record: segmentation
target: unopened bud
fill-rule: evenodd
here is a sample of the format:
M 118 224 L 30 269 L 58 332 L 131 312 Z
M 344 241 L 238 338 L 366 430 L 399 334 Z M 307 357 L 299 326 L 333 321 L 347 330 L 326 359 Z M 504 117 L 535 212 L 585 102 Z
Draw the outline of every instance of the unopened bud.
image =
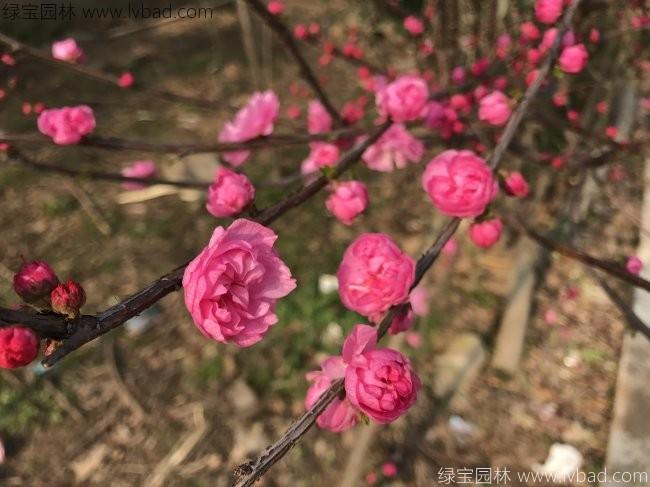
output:
M 51 302 L 52 310 L 57 313 L 66 315 L 69 319 L 74 319 L 78 317 L 80 308 L 85 304 L 86 296 L 84 289 L 75 280 L 68 280 L 67 282 L 58 284 L 51 293 Z
M 34 261 L 29 263 L 24 263 L 20 270 L 14 276 L 13 283 L 15 292 L 27 303 L 40 306 L 47 306 L 51 292 L 60 283 L 52 268 L 45 261 Z

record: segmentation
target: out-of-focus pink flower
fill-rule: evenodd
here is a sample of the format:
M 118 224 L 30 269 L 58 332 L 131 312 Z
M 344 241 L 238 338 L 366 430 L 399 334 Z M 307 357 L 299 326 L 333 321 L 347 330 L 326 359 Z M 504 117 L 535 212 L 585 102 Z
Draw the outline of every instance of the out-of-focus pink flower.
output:
M 420 161 L 424 152 L 424 146 L 421 141 L 412 135 L 410 133 L 402 123 L 396 123 L 391 126 L 378 140 L 364 151 L 362 158 L 368 167 L 377 171 L 388 172 L 406 167 L 409 162 L 415 163 Z
M 3 53 L 0 57 L 0 62 L 8 66 L 14 66 L 16 63 L 15 59 L 11 54 L 7 53 Z
M 44 103 L 40 102 L 37 102 L 33 104 L 33 111 L 35 114 L 39 114 L 43 112 L 45 108 L 45 107 Z
M 258 223 L 244 219 L 236 219 L 226 230 L 221 225 L 215 229 L 209 243 L 187 267 L 183 279 L 183 288 L 185 303 L 196 325 L 204 336 L 222 343 L 231 342 L 240 347 L 248 347 L 260 341 L 268 330 L 278 321 L 275 310 L 277 300 L 289 294 L 297 286 L 289 269 L 272 247 L 278 236 L 270 229 Z
M 544 316 L 544 320 L 547 324 L 552 325 L 556 324 L 558 319 L 557 314 L 555 310 L 549 308 L 545 311 Z
M 316 100 L 311 100 L 308 105 L 308 133 L 313 134 L 326 133 L 331 131 L 333 122 L 332 118 L 320 101 Z
M 135 82 L 135 78 L 133 74 L 129 72 L 125 72 L 120 75 L 120 76 L 117 83 L 119 87 L 124 88 L 128 88 L 132 86 Z
M 0 368 L 9 369 L 17 368 L 27 365 L 33 361 L 38 354 L 39 344 L 39 340 L 37 336 L 31 329 L 22 327 L 18 325 L 0 328 Z
M 479 113 L 479 119 L 492 125 L 497 126 L 501 126 L 506 123 L 511 114 L 510 102 L 507 96 L 505 96 L 501 91 L 495 91 L 490 94 L 485 96 L 480 100 Z
M 280 0 L 272 0 L 268 2 L 267 7 L 268 12 L 274 15 L 281 15 L 284 11 L 285 7 L 283 2 Z
M 431 101 L 427 107 L 427 115 L 425 121 L 425 125 L 429 128 L 437 131 L 443 139 L 449 139 L 454 134 L 462 133 L 464 127 L 455 110 L 447 104 L 444 104 L 437 101 Z
M 504 76 L 499 76 L 501 77 L 496 78 L 493 83 L 494 88 L 498 90 L 504 90 L 508 85 L 508 78 Z
M 596 105 L 596 109 L 598 112 L 599 113 L 603 114 L 607 112 L 609 108 L 608 102 L 606 101 L 601 101 Z
M 488 220 L 479 223 L 475 223 L 470 226 L 469 235 L 474 244 L 482 248 L 488 248 L 494 245 L 500 238 L 503 226 L 501 221 L 497 218 Z
M 456 84 L 459 85 L 464 83 L 466 79 L 466 72 L 464 68 L 460 66 L 456 66 L 452 71 L 451 76 L 452 81 Z
M 302 24 L 296 24 L 293 29 L 293 33 L 294 37 L 300 40 L 301 40 L 305 39 L 308 35 L 309 34 L 307 25 Z
M 591 43 L 595 44 L 599 43 L 600 39 L 600 32 L 597 28 L 592 28 L 590 31 L 589 35 L 589 39 Z
M 496 57 L 499 59 L 505 59 L 508 54 L 512 44 L 512 38 L 507 34 L 502 34 L 497 38 L 496 45 Z
M 293 104 L 289 106 L 288 106 L 286 110 L 286 114 L 288 118 L 294 120 L 299 118 L 301 113 L 301 109 L 299 105 Z
M 51 49 L 53 58 L 70 62 L 77 62 L 83 57 L 84 53 L 73 38 L 67 38 L 62 40 L 54 42 Z
M 55 287 L 59 284 L 59 280 L 54 271 L 46 261 L 33 261 L 31 262 L 25 262 L 13 278 L 13 289 L 20 298 L 27 303 L 38 305 L 44 305 L 49 304 L 50 298 L 50 294 Z
M 470 70 L 473 76 L 480 77 L 486 74 L 490 66 L 490 61 L 486 58 L 481 58 L 474 62 L 471 67 Z
M 526 82 L 527 86 L 531 86 L 537 79 L 539 75 L 539 70 L 535 69 L 531 71 L 526 75 Z
M 518 197 L 526 197 L 529 193 L 529 186 L 527 182 L 521 173 L 517 171 L 512 171 L 505 179 L 505 185 L 508 192 L 512 195 Z
M 420 77 L 412 75 L 402 75 L 382 89 L 376 93 L 376 101 L 379 112 L 384 116 L 390 116 L 394 122 L 403 122 L 416 120 L 426 116 L 426 106 L 429 94 L 427 83 Z
M 5 461 L 5 449 L 1 437 L 0 439 L 0 465 L 2 465 Z
M 411 347 L 416 349 L 421 347 L 422 343 L 422 338 L 420 333 L 419 332 L 411 331 L 407 331 L 405 334 L 405 339 L 407 344 Z
M 402 415 L 413 405 L 417 398 L 417 393 L 421 386 L 421 382 L 413 370 L 407 358 L 398 351 L 386 348 L 382 349 L 374 348 L 372 341 L 357 343 L 358 328 L 368 329 L 368 333 L 374 332 L 376 344 L 376 330 L 367 325 L 356 325 L 352 333 L 345 341 L 343 357 L 348 364 L 345 373 L 345 388 L 348 401 L 378 423 L 390 423 Z M 355 350 L 364 349 L 362 353 L 346 357 L 346 348 Z
M 563 7 L 563 0 L 536 0 L 535 5 L 535 13 L 536 17 L 540 22 L 548 24 L 555 23 L 562 13 Z
M 580 120 L 580 112 L 576 110 L 568 110 L 566 114 L 567 119 L 571 122 L 575 124 L 578 124 Z
M 306 159 L 302 162 L 301 169 L 301 173 L 305 175 L 315 172 L 324 167 L 333 167 L 338 163 L 340 151 L 337 145 L 323 142 L 315 142 L 310 144 L 310 153 Z
M 533 22 L 528 21 L 521 24 L 520 27 L 521 37 L 524 42 L 531 42 L 537 40 L 540 36 L 540 32 Z
M 91 108 L 85 105 L 66 107 L 45 110 L 38 116 L 37 125 L 40 132 L 52 138 L 54 143 L 60 145 L 73 145 L 79 143 L 83 136 L 90 134 L 94 129 L 96 124 L 93 112 Z
M 528 63 L 532 66 L 536 66 L 539 62 L 542 56 L 542 52 L 540 50 L 533 48 L 532 48 L 527 51 L 527 57 Z
M 567 102 L 567 96 L 565 92 L 557 92 L 553 97 L 553 102 L 555 106 L 559 107 L 566 106 Z
M 70 278 L 67 282 L 58 284 L 52 291 L 50 296 L 52 309 L 55 313 L 66 315 L 70 319 L 76 319 L 79 315 L 81 307 L 85 304 L 86 298 L 86 293 L 82 286 Z
M 565 166 L 566 162 L 564 157 L 560 156 L 556 156 L 551 159 L 551 166 L 556 169 L 561 169 Z
M 458 240 L 452 237 L 445 244 L 442 249 L 442 253 L 446 255 L 450 256 L 454 255 L 457 251 L 458 247 Z
M 364 114 L 364 110 L 362 106 L 358 103 L 354 101 L 349 101 L 344 104 L 342 111 L 342 115 L 345 122 L 349 124 L 353 124 L 357 122 L 363 118 Z
M 613 139 L 617 137 L 618 133 L 618 128 L 614 126 L 607 126 L 605 130 L 605 135 L 610 138 Z
M 403 24 L 405 29 L 413 36 L 417 36 L 421 35 L 424 31 L 424 24 L 420 19 L 412 15 L 408 15 L 404 20 Z
M 628 272 L 635 275 L 639 275 L 644 265 L 642 261 L 638 257 L 634 256 L 630 256 L 626 263 L 626 268 Z
M 313 371 L 306 374 L 306 378 L 312 383 L 306 394 L 305 405 L 306 409 L 311 408 L 325 391 L 329 388 L 332 382 L 336 380 L 344 377 L 346 364 L 343 361 L 343 357 L 337 356 L 335 357 L 329 357 L 321 363 L 321 370 L 317 371 Z M 358 410 L 351 405 L 347 399 L 335 398 L 319 416 L 316 421 L 317 425 L 321 428 L 336 432 L 342 432 L 351 428 L 357 423 L 358 417 Z
M 409 300 L 411 304 L 411 307 L 415 315 L 422 317 L 428 315 L 429 311 L 429 299 L 428 290 L 423 285 L 419 285 L 411 291 Z
M 341 301 L 347 308 L 376 321 L 380 318 L 380 314 L 384 312 L 394 305 L 407 302 L 410 287 L 414 280 L 415 264 L 413 259 L 401 251 L 399 247 L 386 235 L 377 233 L 366 233 L 358 237 L 346 250 L 337 273 Z
M 383 473 L 385 477 L 390 478 L 395 477 L 397 474 L 397 466 L 392 462 L 385 462 L 381 467 L 382 473 Z
M 434 158 L 429 162 L 422 176 L 422 185 L 425 190 L 438 210 L 447 215 L 461 217 L 479 216 L 496 196 L 498 191 L 498 185 L 494 179 L 491 171 L 484 160 L 471 151 L 447 150 Z
M 31 114 L 32 110 L 32 106 L 31 103 L 27 102 L 23 102 L 21 106 L 21 113 L 22 111 L 23 115 L 27 115 Z
M 589 56 L 584 44 L 577 44 L 575 45 L 564 48 L 558 60 L 558 64 L 562 70 L 568 73 L 575 74 L 583 70 L 586 65 Z
M 371 486 L 375 485 L 377 483 L 378 479 L 377 473 L 373 471 L 366 473 L 365 479 L 366 483 Z
M 219 142 L 230 143 L 242 142 L 262 136 L 268 136 L 273 132 L 274 124 L 279 112 L 279 99 L 272 90 L 254 93 L 243 108 L 238 111 L 232 121 L 226 123 L 219 134 Z M 238 166 L 244 163 L 250 154 L 249 150 L 238 150 L 224 153 L 223 158 L 232 165 Z
M 542 40 L 538 47 L 541 52 L 543 53 L 547 51 L 551 48 L 558 34 L 558 29 L 554 27 L 548 29 L 544 32 Z
M 136 161 L 127 167 L 123 168 L 121 172 L 122 176 L 131 178 L 146 179 L 156 176 L 157 170 L 154 162 L 150 160 L 143 160 L 141 161 Z M 122 187 L 126 190 L 136 190 L 144 188 L 148 185 L 145 184 L 131 181 L 122 182 Z
M 249 179 L 243 174 L 239 174 L 229 169 L 223 167 L 218 169 L 214 181 L 209 187 L 206 207 L 209 213 L 217 217 L 226 217 L 235 215 L 241 212 L 254 198 L 255 194 L 255 190 Z
M 332 192 L 325 203 L 328 210 L 340 221 L 346 225 L 351 225 L 358 215 L 364 212 L 368 205 L 368 191 L 366 185 L 361 182 L 352 180 L 335 184 L 332 188 Z

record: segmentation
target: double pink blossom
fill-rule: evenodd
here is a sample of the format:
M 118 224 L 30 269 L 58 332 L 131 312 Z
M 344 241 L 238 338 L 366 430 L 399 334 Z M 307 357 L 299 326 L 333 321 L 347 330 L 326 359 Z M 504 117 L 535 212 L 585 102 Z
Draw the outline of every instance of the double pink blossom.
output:
M 412 15 L 408 15 L 404 20 L 403 24 L 405 29 L 414 37 L 419 36 L 424 32 L 424 24 L 420 19 Z
M 272 230 L 258 223 L 244 219 L 237 219 L 227 228 L 220 226 L 215 229 L 208 244 L 186 268 L 183 279 L 184 300 L 195 324 L 205 336 L 222 343 L 231 342 L 240 347 L 248 347 L 260 341 L 264 335 L 278 320 L 275 310 L 277 300 L 289 294 L 297 286 L 289 269 L 279 256 L 273 246 L 278 236 Z
M 583 70 L 586 65 L 589 56 L 584 44 L 575 44 L 577 45 L 570 46 L 563 49 L 558 61 L 560 68 L 567 73 L 576 74 Z
M 406 167 L 409 162 L 415 163 L 420 161 L 424 152 L 424 147 L 423 143 L 409 132 L 404 125 L 400 123 L 395 123 L 379 138 L 379 140 L 365 150 L 362 156 L 363 160 L 370 169 L 385 172 L 389 172 Z
M 376 233 L 366 233 L 358 237 L 346 250 L 337 273 L 339 284 L 339 292 L 341 300 L 348 309 L 355 311 L 375 321 L 379 320 L 381 314 L 396 304 L 404 303 L 408 298 L 409 291 L 415 277 L 415 261 L 401 250 L 387 235 Z
M 94 129 L 96 124 L 93 112 L 91 108 L 85 105 L 78 105 L 80 106 L 58 108 L 45 110 L 39 116 L 37 122 L 38 129 L 43 134 L 51 137 L 54 143 L 60 145 L 73 145 L 79 143 L 83 136 L 90 134 Z
M 158 171 L 154 162 L 150 160 L 143 160 L 141 161 L 136 161 L 121 171 L 122 176 L 132 178 L 145 179 L 150 178 L 155 176 Z M 126 182 L 122 183 L 122 187 L 127 190 L 137 190 L 146 187 L 146 184 L 129 181 Z
M 434 158 L 429 162 L 422 176 L 422 185 L 425 190 L 438 210 L 447 215 L 461 217 L 468 217 L 477 216 L 483 213 L 488 204 L 496 197 L 498 190 L 498 185 L 493 177 L 492 172 L 484 160 L 471 151 L 464 150 L 460 151 L 452 150 L 447 150 Z
M 378 91 L 376 95 L 376 104 L 381 115 L 391 117 L 394 122 L 403 122 L 416 120 L 426 116 L 426 105 L 428 100 L 429 92 L 427 84 L 425 80 L 418 76 L 412 75 L 402 75 Z
M 344 378 L 346 366 L 341 356 L 332 356 L 324 360 L 321 364 L 321 370 L 317 371 L 313 371 L 306 374 L 306 378 L 312 383 L 307 392 L 304 406 L 308 409 L 312 407 L 326 390 L 331 386 L 332 382 L 338 379 Z M 317 425 L 321 428 L 329 430 L 333 432 L 342 432 L 351 428 L 357 423 L 359 414 L 357 409 L 351 405 L 349 401 L 344 397 L 343 399 L 336 397 L 319 416 L 316 421 Z
M 536 0 L 535 5 L 535 13 L 536 17 L 540 22 L 548 24 L 555 23 L 562 13 L 564 0 Z
M 307 158 L 302 162 L 301 169 L 301 173 L 304 175 L 313 173 L 324 167 L 334 167 L 339 161 L 340 151 L 337 145 L 323 142 L 314 142 L 310 144 L 310 152 Z
M 73 38 L 67 38 L 59 41 L 53 42 L 51 49 L 53 58 L 64 61 L 73 62 L 77 62 L 83 57 L 84 53 Z
M 343 347 L 343 360 L 348 364 L 345 371 L 345 388 L 347 400 L 354 406 L 378 423 L 389 423 L 400 417 L 415 403 L 422 382 L 412 368 L 408 359 L 398 351 L 387 348 L 376 348 L 377 332 L 373 327 L 366 325 L 356 325 L 345 341 Z
M 307 116 L 308 130 L 309 134 L 316 134 L 331 132 L 333 122 L 332 118 L 320 101 L 316 100 L 311 100 L 308 105 L 308 112 Z
M 33 361 L 38 354 L 39 346 L 39 340 L 37 336 L 31 329 L 18 326 L 10 326 L 8 327 L 0 328 L 0 368 L 11 369 L 21 367 L 27 365 Z
M 216 173 L 214 182 L 210 186 L 208 190 L 208 196 L 206 205 L 208 212 L 217 217 L 226 217 L 235 215 L 241 212 L 254 198 L 255 194 L 255 190 L 249 179 L 243 174 L 239 174 L 229 169 L 221 167 Z
M 495 219 L 488 220 L 478 223 L 471 224 L 469 231 L 470 239 L 478 246 L 484 248 L 488 248 L 495 244 L 500 238 L 503 226 L 501 221 L 497 218 Z
M 340 221 L 346 225 L 351 225 L 358 215 L 364 212 L 368 205 L 368 191 L 366 185 L 358 181 L 352 180 L 339 183 L 335 183 L 331 190 L 330 196 L 326 200 L 326 208 Z
M 246 105 L 237 112 L 233 120 L 226 123 L 219 134 L 219 141 L 225 143 L 244 142 L 258 137 L 271 135 L 274 128 L 274 123 L 278 116 L 280 104 L 277 95 L 271 90 L 254 93 L 248 101 Z M 223 158 L 232 165 L 238 166 L 244 163 L 251 153 L 247 150 L 238 150 L 224 153 Z
M 480 101 L 479 112 L 479 119 L 492 125 L 497 126 L 501 126 L 505 124 L 511 115 L 511 111 L 510 102 L 507 96 L 500 91 L 497 90 L 488 95 L 484 96 Z

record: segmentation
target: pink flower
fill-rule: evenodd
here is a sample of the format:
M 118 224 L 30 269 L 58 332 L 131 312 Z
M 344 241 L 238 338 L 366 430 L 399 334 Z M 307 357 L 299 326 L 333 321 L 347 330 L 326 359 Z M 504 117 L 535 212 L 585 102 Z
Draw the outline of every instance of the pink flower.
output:
M 225 217 L 235 215 L 239 213 L 254 199 L 255 193 L 255 189 L 245 174 L 239 174 L 231 170 L 222 167 L 216 173 L 214 182 L 210 186 L 208 190 L 208 200 L 206 205 L 208 212 L 217 217 Z
M 219 141 L 226 143 L 242 142 L 263 136 L 268 136 L 273 132 L 274 124 L 279 112 L 279 99 L 272 90 L 254 93 L 245 106 L 236 113 L 234 120 L 226 123 L 219 134 Z M 223 154 L 224 159 L 232 165 L 238 166 L 244 163 L 250 154 L 248 149 L 228 152 Z
M 405 338 L 406 342 L 410 347 L 415 348 L 419 348 L 422 344 L 422 338 L 420 333 L 418 332 L 413 331 L 409 331 L 405 333 Z
M 415 264 L 411 257 L 403 253 L 395 243 L 386 235 L 377 233 L 366 233 L 358 237 L 346 250 L 338 270 L 339 292 L 343 304 L 348 308 L 372 319 L 378 319 L 379 315 L 387 310 L 393 305 L 405 302 L 408 297 L 410 287 L 414 280 Z
M 495 91 L 490 94 L 485 96 L 480 100 L 479 115 L 479 119 L 495 126 L 501 126 L 506 123 L 511 114 L 511 110 L 509 100 L 501 91 Z
M 55 287 L 59 284 L 59 280 L 54 271 L 47 262 L 41 261 L 33 261 L 29 263 L 25 262 L 13 278 L 13 288 L 17 295 L 24 301 L 31 304 L 36 304 L 49 305 L 50 298 L 50 294 Z
M 274 15 L 281 15 L 284 11 L 284 4 L 282 1 L 278 0 L 270 0 L 272 1 L 268 2 L 267 7 L 268 12 Z
M 330 387 L 332 382 L 336 380 L 344 377 L 346 365 L 341 356 L 327 358 L 322 362 L 320 371 L 309 372 L 305 377 L 313 383 L 308 390 L 305 401 L 305 406 L 308 410 L 313 406 L 324 392 Z M 357 409 L 352 406 L 347 399 L 335 398 L 320 415 L 316 421 L 317 425 L 321 428 L 336 432 L 342 432 L 351 428 L 357 423 L 358 415 Z
M 270 229 L 250 220 L 236 219 L 226 230 L 221 226 L 216 228 L 209 243 L 187 267 L 183 279 L 184 300 L 194 322 L 204 336 L 222 343 L 232 342 L 239 347 L 248 347 L 260 341 L 264 335 L 278 320 L 275 311 L 276 301 L 290 293 L 297 286 L 289 269 L 272 247 L 278 236 Z
M 628 272 L 635 275 L 639 275 L 644 265 L 642 261 L 636 256 L 632 256 L 628 258 L 626 264 L 626 268 Z
M 590 31 L 589 35 L 589 39 L 591 43 L 595 44 L 599 43 L 600 39 L 600 32 L 597 28 L 592 28 Z
M 368 204 L 368 191 L 365 184 L 361 182 L 352 180 L 340 183 L 335 183 L 330 194 L 325 203 L 328 210 L 340 221 L 346 225 L 351 225 L 357 216 L 361 214 L 366 208 Z
M 452 81 L 456 84 L 459 85 L 464 83 L 466 79 L 466 73 L 464 68 L 460 66 L 456 66 L 452 71 L 451 76 Z
M 392 172 L 395 168 L 400 169 L 406 167 L 409 161 L 415 163 L 420 161 L 424 152 L 424 145 L 415 137 L 409 132 L 403 124 L 399 123 L 391 126 L 379 139 L 379 140 L 365 150 L 362 156 L 363 160 L 369 168 L 379 171 L 386 172 Z
M 600 101 L 596 106 L 596 110 L 600 113 L 602 114 L 607 112 L 609 108 L 608 102 L 606 101 Z
M 11 54 L 7 53 L 3 53 L 0 57 L 0 62 L 8 66 L 14 66 L 16 63 L 15 59 Z
M 332 118 L 320 101 L 316 100 L 311 100 L 308 105 L 308 133 L 313 134 L 326 133 L 331 131 L 333 122 Z
M 366 473 L 365 479 L 366 483 L 371 486 L 375 485 L 377 482 L 378 478 L 377 474 L 373 471 Z
M 135 81 L 135 78 L 133 74 L 129 72 L 123 72 L 118 79 L 117 83 L 119 87 L 123 88 L 127 88 L 132 87 Z
M 482 158 L 470 151 L 447 150 L 434 158 L 429 162 L 422 177 L 422 185 L 425 190 L 438 210 L 447 215 L 461 217 L 471 217 L 480 215 L 491 201 L 497 196 L 498 187 L 490 169 Z
M 122 176 L 126 177 L 143 179 L 147 179 L 155 176 L 158 171 L 154 162 L 149 160 L 143 160 L 141 161 L 136 161 L 121 171 Z M 126 190 L 138 190 L 146 187 L 148 185 L 135 182 L 123 182 L 122 187 Z
M 429 94 L 426 81 L 419 77 L 414 75 L 402 75 L 382 89 L 376 93 L 376 104 L 381 115 L 391 117 L 393 121 L 398 122 L 412 121 L 421 118 L 426 115 L 426 106 Z
M 411 35 L 415 37 L 421 35 L 424 31 L 424 26 L 421 20 L 416 17 L 412 15 L 410 15 L 405 18 L 403 23 L 404 27 Z
M 528 21 L 521 24 L 520 29 L 522 39 L 526 42 L 534 41 L 540 37 L 540 32 L 538 28 L 533 23 Z
M 497 38 L 496 45 L 496 57 L 500 59 L 505 59 L 507 56 L 509 51 L 512 44 L 512 38 L 507 34 L 502 34 Z
M 470 239 L 478 246 L 482 248 L 488 248 L 495 244 L 500 238 L 503 226 L 501 221 L 497 218 L 489 220 L 472 224 L 469 230 Z
M 87 135 L 93 131 L 96 124 L 92 109 L 85 105 L 81 105 L 73 107 L 66 107 L 44 110 L 39 116 L 37 120 L 37 125 L 40 132 L 52 138 L 54 143 L 60 145 L 73 145 L 79 143 L 83 136 Z
M 36 334 L 30 329 L 18 326 L 8 326 L 10 327 L 0 328 L 0 368 L 9 369 L 17 368 L 27 365 L 33 361 L 38 354 L 39 346 L 39 340 Z
M 344 103 L 342 110 L 342 115 L 345 122 L 349 124 L 353 124 L 357 122 L 363 118 L 364 114 L 364 108 L 358 103 L 354 101 Z
M 558 62 L 561 69 L 566 72 L 572 74 L 579 73 L 586 65 L 588 58 L 588 53 L 584 45 L 585 44 L 577 44 L 572 46 L 564 48 L 559 58 Z
M 446 242 L 441 251 L 444 254 L 450 256 L 454 255 L 457 251 L 458 247 L 458 240 L 452 237 Z
M 67 282 L 58 284 L 56 288 L 50 293 L 52 309 L 55 313 L 66 315 L 69 319 L 74 319 L 79 316 L 80 308 L 86 303 L 86 295 L 85 291 L 81 285 L 75 281 L 70 279 Z
M 389 478 L 395 477 L 397 474 L 397 466 L 392 462 L 386 462 L 381 466 L 381 470 L 384 475 L 385 476 Z
M 414 403 L 421 385 L 419 378 L 412 369 L 409 360 L 398 351 L 386 348 L 382 349 L 375 348 L 376 340 L 376 330 L 368 325 L 356 325 L 351 334 L 345 341 L 343 348 L 343 358 L 348 365 L 345 371 L 345 388 L 348 401 L 378 423 L 390 423 L 405 413 Z
M 554 27 L 547 29 L 544 33 L 542 40 L 538 47 L 542 53 L 546 52 L 547 50 L 551 48 L 558 34 L 558 29 Z
M 306 25 L 302 24 L 296 24 L 293 29 L 293 33 L 294 37 L 300 40 L 301 40 L 305 39 L 308 35 L 308 29 Z
M 529 191 L 529 186 L 525 179 L 521 173 L 517 171 L 513 171 L 506 177 L 505 181 L 505 185 L 508 192 L 513 195 L 517 197 L 524 197 L 528 195 Z
M 547 309 L 544 314 L 544 320 L 547 324 L 552 325 L 556 324 L 558 319 L 556 311 L 552 309 Z
M 618 128 L 614 126 L 609 126 L 605 128 L 605 133 L 608 138 L 615 139 L 618 134 Z
M 51 49 L 53 58 L 64 61 L 73 62 L 79 61 L 83 56 L 84 53 L 73 38 L 68 38 L 54 42 Z
M 410 299 L 411 307 L 415 315 L 422 317 L 428 315 L 429 311 L 429 301 L 428 290 L 423 285 L 419 285 L 411 291 L 410 295 Z
M 302 174 L 309 174 L 315 172 L 324 167 L 334 167 L 338 162 L 340 152 L 339 148 L 334 144 L 319 142 L 310 143 L 310 154 L 302 163 L 301 170 Z
M 555 23 L 562 13 L 563 5 L 563 0 L 536 0 L 535 5 L 535 13 L 536 17 L 540 22 L 548 24 Z

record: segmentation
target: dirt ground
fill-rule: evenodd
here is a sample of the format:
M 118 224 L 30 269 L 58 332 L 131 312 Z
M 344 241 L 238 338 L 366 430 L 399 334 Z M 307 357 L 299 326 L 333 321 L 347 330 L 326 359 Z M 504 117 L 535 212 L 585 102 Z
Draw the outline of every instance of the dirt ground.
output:
M 7 462 L 0 467 L 0 484 L 9 486 L 144 485 L 228 485 L 233 468 L 275 439 L 303 409 L 305 373 L 317 367 L 322 356 L 338 352 L 343 336 L 359 318 L 341 308 L 336 294 L 322 294 L 317 287 L 320 274 L 335 274 L 342 250 L 359 233 L 372 230 L 388 233 L 416 258 L 442 223 L 419 189 L 420 165 L 387 175 L 357 168 L 357 175 L 368 182 L 372 201 L 370 212 L 349 229 L 324 215 L 322 194 L 273 225 L 280 236 L 279 249 L 299 282 L 299 289 L 279 306 L 280 324 L 255 348 L 240 350 L 207 341 L 193 326 L 179 293 L 168 296 L 143 317 L 151 326 L 142 334 L 121 329 L 88 346 L 46 373 L 39 367 L 0 374 L 0 434 L 7 450 Z M 431 293 L 431 313 L 415 325 L 423 340 L 419 349 L 401 343 L 424 383 L 418 404 L 402 419 L 378 430 L 360 470 L 379 473 L 379 486 L 438 485 L 440 468 L 504 467 L 525 472 L 544 460 L 553 442 L 571 443 L 584 455 L 586 470 L 603 468 L 623 326 L 620 315 L 578 263 L 553 256 L 539 286 L 519 371 L 508 379 L 488 367 L 498 319 L 502 312 L 513 249 L 521 237 L 511 232 L 491 251 L 477 251 L 460 231 L 458 254 L 442 258 L 425 281 Z M 5 306 L 14 302 L 10 280 L 22 256 L 51 261 L 61 278 L 71 276 L 83 283 L 89 297 L 84 312 L 103 309 L 195 255 L 218 222 L 204 210 L 201 193 L 185 190 L 128 204 L 119 185 L 39 173 L 3 162 L 0 166 L 0 228 L 0 298 Z M 165 141 L 214 141 L 222 123 L 253 89 L 235 11 L 226 8 L 214 20 L 181 22 L 109 40 L 114 24 L 66 25 L 81 40 L 94 64 L 112 73 L 128 69 L 150 85 L 220 101 L 220 108 L 197 108 L 107 86 L 18 56 L 16 89 L 0 104 L 1 129 L 15 133 L 34 132 L 35 117 L 20 114 L 21 103 L 41 101 L 52 106 L 83 101 L 97 110 L 97 134 Z M 641 164 L 633 158 L 620 162 L 629 176 L 597 197 L 576 244 L 605 258 L 619 259 L 634 252 L 639 218 Z M 314 429 L 258 484 L 266 486 L 323 486 L 338 482 L 363 426 L 357 428 L 340 436 Z M 486 366 L 448 409 L 433 400 L 435 360 L 461 332 L 474 332 L 481 337 L 488 356 Z M 48 162 L 117 171 L 127 162 L 152 155 L 105 151 L 84 147 L 69 149 L 26 145 L 27 153 Z M 304 147 L 257 153 L 247 166 L 253 181 L 290 175 L 307 153 Z M 188 174 L 186 167 L 198 167 L 199 177 L 209 178 L 217 158 L 209 154 L 182 159 L 169 155 L 153 157 L 166 174 Z M 288 94 L 288 84 L 297 77 L 279 45 L 274 46 L 273 84 L 286 108 L 291 101 L 305 102 Z M 22 39 L 41 46 L 63 33 L 53 28 Z M 562 205 L 539 211 L 539 202 L 526 205 L 535 220 L 546 222 Z M 277 200 L 288 188 L 263 188 L 257 199 L 264 204 Z M 449 426 L 453 414 L 472 424 L 470 432 L 462 435 Z M 380 464 L 390 460 L 398 465 L 398 476 L 389 480 L 380 475 Z M 554 183 L 565 195 L 570 175 L 559 172 Z M 543 318 L 550 309 L 558 315 L 553 325 Z M 323 15 L 340 16 L 333 1 Z M 280 127 L 290 131 L 298 123 L 285 121 Z M 346 65 L 337 62 L 333 72 L 346 72 Z M 512 155 L 505 165 L 519 163 Z M 417 192 L 399 189 L 417 185 Z

